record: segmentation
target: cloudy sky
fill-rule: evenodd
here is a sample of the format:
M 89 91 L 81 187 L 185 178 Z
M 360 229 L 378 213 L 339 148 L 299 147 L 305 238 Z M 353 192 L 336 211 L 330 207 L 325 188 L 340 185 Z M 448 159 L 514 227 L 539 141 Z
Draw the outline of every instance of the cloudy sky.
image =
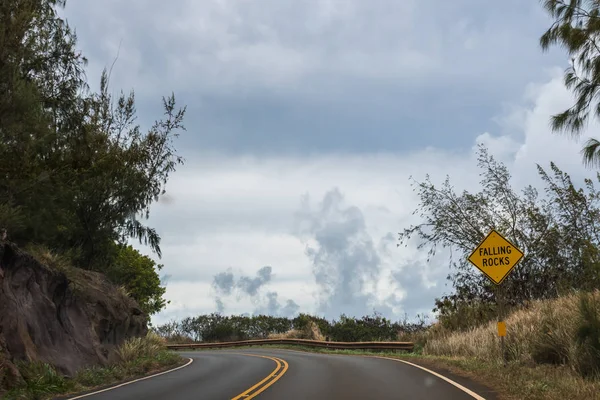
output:
M 411 215 L 418 201 L 410 186 L 409 175 L 421 179 L 427 172 L 438 183 L 448 174 L 458 189 L 477 190 L 479 180 L 473 149 L 481 141 L 510 166 L 517 186 L 536 181 L 535 163 L 546 165 L 552 159 L 575 177 L 590 173 L 581 166 L 578 143 L 549 133 L 548 116 L 569 106 L 572 99 L 561 83 L 567 57 L 559 49 L 543 54 L 537 40 L 550 23 L 538 1 L 424 0 L 179 0 L 169 2 L 154 0 L 69 1 L 63 14 L 77 31 L 80 47 L 89 59 L 88 78 L 95 88 L 101 71 L 119 55 L 111 75 L 111 89 L 136 90 L 140 124 L 147 128 L 161 113 L 160 97 L 174 92 L 179 102 L 187 106 L 186 128 L 176 145 L 188 162 L 174 174 L 167 187 L 168 195 L 154 207 L 150 222 L 161 233 L 169 307 L 153 319 L 157 323 L 200 313 L 267 313 L 284 316 L 306 311 L 334 318 L 343 313 L 360 316 L 376 310 L 393 319 L 431 311 L 435 297 L 450 291 L 445 279 L 449 271 L 445 255 L 429 261 L 414 245 L 397 248 L 397 233 L 416 220 Z

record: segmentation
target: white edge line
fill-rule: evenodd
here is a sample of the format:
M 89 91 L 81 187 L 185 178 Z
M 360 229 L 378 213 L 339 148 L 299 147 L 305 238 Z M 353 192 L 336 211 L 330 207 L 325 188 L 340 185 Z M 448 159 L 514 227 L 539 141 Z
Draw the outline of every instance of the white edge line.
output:
M 440 378 L 473 397 L 478 400 L 487 400 L 483 397 L 482 397 L 476 393 L 454 381 L 440 374 L 419 365 L 406 361 L 400 359 L 378 356 L 366 356 L 369 357 L 385 359 L 404 363 L 423 370 Z
M 386 357 L 378 356 L 362 355 L 363 357 L 367 357 L 385 359 L 404 363 L 420 369 L 425 371 L 435 376 L 440 378 L 473 397 L 477 400 L 487 400 L 481 396 L 467 388 L 452 380 L 440 374 L 419 365 L 410 362 L 395 358 Z M 290 349 L 276 349 L 279 350 L 297 352 L 303 353 L 318 354 L 326 354 L 328 353 L 315 353 L 307 351 L 296 350 Z M 344 356 L 347 354 L 328 354 L 331 355 L 335 355 Z
M 73 400 L 78 399 L 97 394 L 118 388 L 127 385 L 144 380 L 149 379 L 154 377 L 172 372 L 188 366 L 193 362 L 193 358 L 189 358 L 189 361 L 183 365 L 170 370 L 164 371 L 159 373 L 144 377 L 130 381 L 114 386 L 97 391 L 89 393 L 75 397 L 68 398 L 67 400 Z

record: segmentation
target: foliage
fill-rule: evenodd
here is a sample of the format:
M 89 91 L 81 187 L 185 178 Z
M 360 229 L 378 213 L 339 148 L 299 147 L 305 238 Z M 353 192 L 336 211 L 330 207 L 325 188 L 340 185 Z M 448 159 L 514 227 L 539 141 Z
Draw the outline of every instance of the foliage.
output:
M 109 93 L 109 73 L 105 69 L 100 78 L 100 90 L 97 94 L 89 90 L 84 71 L 87 61 L 77 49 L 76 35 L 66 22 L 58 16 L 57 9 L 65 6 L 65 0 L 5 0 L 0 5 L 0 142 L 0 229 L 7 228 L 9 239 L 20 245 L 35 243 L 46 246 L 59 254 L 70 252 L 76 266 L 105 273 L 114 262 L 135 259 L 131 254 L 123 255 L 122 247 L 131 238 L 147 244 L 161 257 L 160 236 L 156 231 L 142 222 L 149 217 L 149 206 L 163 194 L 169 176 L 183 160 L 175 151 L 174 140 L 182 129 L 185 108 L 177 109 L 174 95 L 161 99 L 165 115 L 144 132 L 136 122 L 136 109 L 134 92 L 113 98 Z M 134 269 L 144 271 L 145 283 L 138 280 L 136 289 L 129 289 L 145 302 L 149 312 L 155 312 L 164 306 L 160 299 L 164 290 L 156 282 L 158 277 L 148 261 L 137 260 L 128 270 L 117 273 L 114 266 L 110 267 L 113 278 L 128 279 Z
M 506 317 L 507 333 L 505 340 L 505 353 L 509 362 L 522 365 L 564 365 L 582 377 L 592 378 L 600 372 L 600 299 L 600 291 L 573 293 L 550 300 L 539 300 L 532 302 L 529 308 L 514 311 Z M 451 357 L 463 357 L 501 366 L 502 362 L 496 324 L 492 321 L 469 330 L 468 334 L 458 331 L 430 332 L 430 337 L 425 345 L 424 353 L 428 355 Z
M 167 303 L 163 297 L 166 290 L 161 284 L 157 271 L 161 270 L 164 265 L 158 264 L 148 256 L 143 255 L 131 246 L 119 245 L 117 251 L 117 255 L 115 260 L 107 269 L 106 276 L 114 282 L 122 283 L 129 295 L 137 301 L 143 311 L 149 315 L 155 314 L 165 307 Z
M 394 340 L 398 333 L 398 327 L 389 320 L 376 313 L 372 316 L 364 316 L 359 319 L 342 315 L 338 321 L 334 321 L 331 325 L 330 332 L 331 337 L 336 341 L 345 341 L 349 342 L 366 341 L 381 341 Z
M 400 333 L 411 334 L 427 329 L 423 319 L 417 323 L 411 323 L 406 320 L 395 322 L 385 318 L 376 312 L 371 316 L 365 316 L 358 318 L 343 315 L 337 320 L 329 321 L 321 317 L 304 314 L 300 314 L 294 318 L 279 317 L 262 315 L 248 316 L 239 315 L 225 316 L 214 313 L 207 315 L 200 315 L 196 317 L 188 317 L 180 321 L 174 321 L 152 328 L 157 334 L 172 342 L 198 341 L 213 342 L 255 339 L 262 339 L 272 337 L 283 337 L 293 331 L 301 336 L 312 336 L 316 334 L 308 332 L 313 329 L 332 341 L 396 341 Z
M 129 339 L 122 344 L 117 351 L 117 353 L 123 363 L 129 363 L 141 357 L 146 358 L 154 358 L 160 351 L 164 349 L 164 342 L 155 332 L 149 332 L 146 337 L 134 337 Z
M 570 67 L 565 71 L 564 78 L 565 86 L 573 92 L 576 98 L 575 104 L 568 109 L 552 117 L 552 127 L 554 131 L 570 132 L 575 137 L 580 136 L 591 114 L 596 117 L 600 117 L 600 49 L 598 41 L 600 30 L 600 3 L 596 1 L 584 0 L 544 0 L 544 8 L 554 20 L 551 26 L 540 38 L 540 43 L 543 50 L 547 50 L 553 45 L 559 45 L 566 49 L 571 59 Z M 600 166 L 600 142 L 593 138 L 588 140 L 582 151 L 584 162 L 589 165 Z
M 600 377 L 600 297 L 598 293 L 594 294 L 582 293 L 579 300 L 579 319 L 576 339 L 579 346 L 578 357 L 579 360 L 578 367 L 580 373 L 585 376 L 596 376 Z
M 57 395 L 88 390 L 102 385 L 106 385 L 136 377 L 161 369 L 166 369 L 181 363 L 183 359 L 178 355 L 169 351 L 164 345 L 164 341 L 153 333 L 149 333 L 146 337 L 128 339 L 117 349 L 117 353 L 120 357 L 118 361 L 102 367 L 96 366 L 80 370 L 71 379 L 59 373 L 50 365 L 39 362 L 19 362 L 18 367 L 23 379 L 21 383 L 4 394 L 3 399 L 29 399 L 34 400 L 55 398 Z
M 23 395 L 15 398 L 30 398 L 29 396 L 36 398 L 57 393 L 62 393 L 72 391 L 75 387 L 74 383 L 66 379 L 61 374 L 57 372 L 55 368 L 48 364 L 40 362 L 27 362 L 22 361 L 15 363 L 23 379 L 20 386 L 13 392 L 22 392 Z M 14 394 L 9 392 L 6 397 L 13 398 Z
M 425 182 L 415 182 L 420 201 L 417 211 L 421 214 L 423 221 L 404 230 L 400 235 L 401 242 L 416 236 L 419 241 L 419 248 L 429 247 L 429 255 L 433 256 L 439 246 L 450 249 L 452 271 L 450 276 L 455 292 L 436 300 L 436 310 L 440 316 L 440 322 L 449 324 L 456 328 L 468 329 L 471 325 L 462 317 L 469 313 L 476 316 L 471 322 L 476 325 L 494 317 L 497 292 L 493 284 L 467 261 L 469 255 L 491 229 L 501 232 L 516 246 L 525 252 L 525 257 L 502 284 L 508 308 L 525 306 L 533 300 L 554 298 L 570 289 L 592 289 L 600 286 L 598 251 L 600 243 L 600 194 L 591 179 L 586 179 L 584 188 L 577 188 L 567 174 L 551 163 L 549 173 L 538 165 L 538 172 L 545 185 L 545 196 L 539 196 L 535 188 L 528 186 L 519 193 L 510 184 L 511 176 L 506 166 L 493 158 L 481 144 L 478 151 L 478 164 L 482 172 L 481 191 L 477 193 L 464 192 L 457 194 L 448 176 L 441 186 L 435 186 L 427 175 Z

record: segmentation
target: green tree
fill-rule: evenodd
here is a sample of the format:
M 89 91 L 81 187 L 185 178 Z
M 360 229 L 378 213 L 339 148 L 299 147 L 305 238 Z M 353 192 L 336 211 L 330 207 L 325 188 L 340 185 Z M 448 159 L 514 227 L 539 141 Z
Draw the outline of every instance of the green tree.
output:
M 543 0 L 543 7 L 554 20 L 551 26 L 540 38 L 540 43 L 543 50 L 547 50 L 553 45 L 559 45 L 565 48 L 571 58 L 569 68 L 565 71 L 564 80 L 566 87 L 572 91 L 576 98 L 575 104 L 568 109 L 552 117 L 552 129 L 556 132 L 564 132 L 569 133 L 576 137 L 580 136 L 591 114 L 596 117 L 600 117 L 600 45 L 599 41 L 600 29 L 600 2 L 589 0 Z M 600 141 L 591 137 L 582 150 L 584 163 L 589 166 L 600 166 Z
M 148 256 L 143 255 L 131 246 L 119 245 L 117 249 L 117 255 L 115 260 L 108 268 L 106 274 L 109 279 L 124 286 L 132 297 L 137 301 L 143 311 L 149 315 L 155 314 L 163 309 L 168 302 L 163 297 L 166 290 L 161 284 L 158 273 L 164 265 L 158 264 Z
M 163 193 L 169 176 L 183 160 L 175 151 L 173 141 L 184 128 L 182 123 L 186 108 L 176 108 L 174 95 L 163 99 L 165 117 L 157 121 L 144 133 L 139 125 L 135 124 L 136 112 L 133 92 L 113 99 L 108 93 L 108 74 L 104 70 L 99 94 L 90 92 L 83 72 L 87 61 L 76 48 L 76 36 L 67 23 L 58 16 L 56 8 L 65 6 L 65 0 L 5 0 L 0 5 L 0 128 L 0 226 L 8 229 L 10 239 L 20 244 L 37 242 L 59 251 L 78 249 L 76 263 L 80 267 L 102 271 L 116 258 L 113 242 L 124 243 L 131 237 L 149 245 L 160 258 L 160 236 L 154 229 L 141 222 L 148 218 L 150 205 Z
M 56 16 L 55 7 L 64 5 L 64 1 L 24 0 L 7 0 L 0 3 L 0 106 L 0 197 L 4 219 L 0 216 L 12 237 L 18 239 L 38 234 L 43 237 L 53 226 L 62 225 L 59 221 L 63 215 L 49 207 L 60 199 L 60 185 L 53 180 L 59 153 L 55 152 L 58 134 L 55 128 L 60 114 L 65 121 L 70 106 L 77 101 L 76 92 L 82 83 L 80 66 L 86 61 L 74 52 L 71 32 Z M 69 70 L 68 78 L 59 72 Z
M 600 287 L 598 250 L 600 245 L 600 193 L 591 179 L 586 179 L 584 188 L 576 188 L 569 176 L 551 162 L 549 173 L 539 166 L 537 171 L 545 184 L 545 197 L 539 196 L 535 188 L 528 186 L 519 193 L 510 184 L 511 176 L 506 166 L 493 158 L 484 146 L 479 146 L 478 163 L 482 172 L 481 191 L 477 193 L 466 192 L 456 193 L 448 176 L 441 186 L 435 186 L 428 176 L 424 182 L 414 182 L 421 200 L 416 212 L 422 215 L 423 221 L 404 230 L 399 237 L 403 243 L 415 235 L 419 242 L 419 248 L 429 248 L 429 256 L 435 255 L 438 246 L 451 249 L 451 273 L 449 277 L 453 284 L 454 292 L 436 300 L 436 310 L 442 318 L 452 319 L 457 313 L 461 315 L 453 324 L 466 321 L 468 316 L 481 320 L 494 316 L 495 286 L 467 261 L 467 257 L 491 229 L 497 229 L 525 253 L 525 257 L 502 284 L 510 306 L 522 306 L 535 299 L 553 298 L 571 289 L 590 289 Z M 600 174 L 595 177 L 600 182 Z

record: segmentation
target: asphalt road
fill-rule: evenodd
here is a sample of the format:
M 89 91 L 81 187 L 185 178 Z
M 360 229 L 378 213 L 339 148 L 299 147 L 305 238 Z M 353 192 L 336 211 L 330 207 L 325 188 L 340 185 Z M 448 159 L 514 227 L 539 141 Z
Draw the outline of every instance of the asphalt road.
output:
M 478 393 L 470 394 L 434 374 L 404 363 L 387 359 L 356 356 L 320 354 L 283 350 L 258 348 L 250 350 L 238 350 L 232 349 L 211 351 L 181 352 L 183 356 L 192 358 L 193 362 L 188 366 L 172 372 L 126 385 L 115 389 L 83 397 L 87 400 L 216 400 L 233 399 L 288 400 L 375 399 L 418 400 L 492 400 L 494 396 L 474 383 L 454 378 L 453 382 Z

